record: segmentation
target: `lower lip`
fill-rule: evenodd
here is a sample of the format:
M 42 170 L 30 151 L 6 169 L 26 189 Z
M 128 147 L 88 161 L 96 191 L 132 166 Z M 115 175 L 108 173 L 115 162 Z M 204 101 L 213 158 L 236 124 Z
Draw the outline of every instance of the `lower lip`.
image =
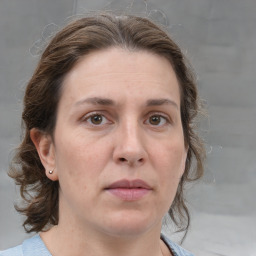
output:
M 146 195 L 151 191 L 150 189 L 140 188 L 117 188 L 113 189 L 107 189 L 108 193 L 109 192 L 113 195 L 122 199 L 126 201 L 133 201 L 138 200 L 142 198 Z

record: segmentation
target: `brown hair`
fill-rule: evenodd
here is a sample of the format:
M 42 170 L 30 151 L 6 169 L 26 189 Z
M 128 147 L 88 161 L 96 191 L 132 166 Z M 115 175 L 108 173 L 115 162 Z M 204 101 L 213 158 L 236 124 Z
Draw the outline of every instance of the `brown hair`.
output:
M 90 52 L 111 47 L 119 47 L 131 50 L 145 50 L 163 56 L 170 61 L 178 79 L 181 93 L 181 116 L 184 133 L 184 141 L 188 149 L 185 171 L 180 181 L 175 198 L 169 210 L 169 215 L 180 231 L 188 231 L 190 219 L 188 210 L 184 198 L 184 186 L 186 182 L 200 178 L 203 173 L 204 148 L 195 130 L 195 119 L 199 110 L 198 95 L 194 77 L 180 49 L 168 35 L 166 31 L 145 18 L 133 16 L 118 16 L 108 13 L 102 13 L 81 18 L 71 23 L 55 35 L 43 53 L 36 69 L 27 86 L 24 99 L 24 110 L 22 115 L 24 127 L 23 141 L 17 150 L 11 165 L 9 175 L 16 180 L 16 184 L 20 185 L 20 192 L 25 204 L 21 207 L 16 206 L 17 210 L 25 215 L 26 219 L 23 225 L 27 232 L 38 232 L 58 223 L 58 181 L 53 182 L 47 178 L 36 149 L 30 137 L 30 129 L 36 128 L 53 136 L 57 112 L 58 103 L 60 99 L 62 83 L 66 75 L 72 68 L 77 61 Z

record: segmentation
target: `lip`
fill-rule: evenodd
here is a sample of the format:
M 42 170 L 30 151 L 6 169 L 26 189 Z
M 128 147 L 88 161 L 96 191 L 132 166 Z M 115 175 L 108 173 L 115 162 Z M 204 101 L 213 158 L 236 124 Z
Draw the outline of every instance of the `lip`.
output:
M 131 180 L 123 179 L 118 181 L 117 181 L 111 184 L 107 189 L 124 188 L 130 189 L 135 188 L 142 188 L 151 190 L 152 189 L 150 185 L 149 185 L 144 181 L 140 179 Z
M 105 189 L 105 190 L 109 192 L 116 197 L 117 197 L 125 201 L 133 201 L 141 199 L 149 193 L 152 189 L 152 187 L 144 181 L 140 179 L 132 180 L 123 179 L 113 183 Z

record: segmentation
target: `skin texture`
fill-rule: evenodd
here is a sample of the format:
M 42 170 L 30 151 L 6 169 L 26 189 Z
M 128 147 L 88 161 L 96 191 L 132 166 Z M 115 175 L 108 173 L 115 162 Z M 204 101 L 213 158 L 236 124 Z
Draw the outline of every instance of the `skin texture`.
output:
M 121 255 L 146 255 L 150 256 L 165 255 L 170 255 L 164 244 L 159 240 L 162 219 L 174 199 L 178 184 L 184 170 L 187 151 L 184 145 L 184 140 L 180 114 L 180 95 L 178 82 L 170 63 L 163 57 L 143 51 L 132 52 L 127 50 L 115 48 L 94 52 L 82 58 L 67 75 L 63 85 L 63 89 L 57 112 L 57 120 L 53 138 L 34 129 L 31 130 L 31 138 L 36 146 L 47 175 L 51 180 L 59 180 L 60 188 L 59 225 L 40 235 L 53 255 Z M 112 183 L 122 179 L 132 180 L 141 179 L 150 186 L 150 190 L 138 200 L 125 200 L 110 193 L 107 189 Z M 48 173 L 54 168 L 53 174 Z

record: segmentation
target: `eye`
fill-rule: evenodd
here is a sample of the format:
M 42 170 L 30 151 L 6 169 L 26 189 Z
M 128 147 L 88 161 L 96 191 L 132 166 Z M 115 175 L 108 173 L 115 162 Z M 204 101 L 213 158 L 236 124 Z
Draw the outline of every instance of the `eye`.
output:
M 146 123 L 147 123 L 154 126 L 162 126 L 166 124 L 167 122 L 167 118 L 161 115 L 158 114 L 150 116 Z
M 97 126 L 106 124 L 110 122 L 104 115 L 95 113 L 85 117 L 83 120 L 84 121 L 89 123 L 90 125 Z
M 102 115 L 97 115 L 99 114 L 95 115 L 94 115 L 89 118 L 89 119 L 91 122 L 92 123 L 96 125 L 98 125 L 102 123 L 104 118 Z

